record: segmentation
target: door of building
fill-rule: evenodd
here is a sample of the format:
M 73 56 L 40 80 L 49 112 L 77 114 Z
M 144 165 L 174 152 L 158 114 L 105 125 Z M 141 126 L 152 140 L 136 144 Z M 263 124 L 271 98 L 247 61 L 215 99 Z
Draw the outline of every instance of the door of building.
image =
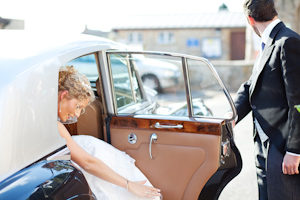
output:
M 231 60 L 244 60 L 245 58 L 245 33 L 244 31 L 242 32 L 232 32 L 231 35 Z

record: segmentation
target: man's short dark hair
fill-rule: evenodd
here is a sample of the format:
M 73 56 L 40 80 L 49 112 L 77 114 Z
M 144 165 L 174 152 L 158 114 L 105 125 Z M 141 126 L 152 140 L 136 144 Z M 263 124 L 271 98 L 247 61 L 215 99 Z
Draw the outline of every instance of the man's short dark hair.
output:
M 255 19 L 253 20 L 260 22 L 264 22 L 272 20 L 274 17 L 278 15 L 276 10 L 275 8 L 274 1 L 272 0 L 245 0 L 243 7 L 244 7 L 244 14 L 253 18 Z

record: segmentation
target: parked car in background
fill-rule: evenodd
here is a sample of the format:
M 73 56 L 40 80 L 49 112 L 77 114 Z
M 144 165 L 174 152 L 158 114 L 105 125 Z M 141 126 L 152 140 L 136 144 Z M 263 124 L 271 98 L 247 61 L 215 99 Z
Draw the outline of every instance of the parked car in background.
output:
M 151 58 L 148 58 L 142 55 L 137 55 L 137 54 L 133 56 L 134 61 L 137 66 L 144 85 L 159 92 L 162 92 L 169 88 L 174 87 L 176 87 L 179 83 L 181 75 L 180 70 L 179 70 L 177 65 L 172 63 L 166 62 L 159 60 Z
M 180 80 L 181 75 L 177 65 L 172 63 L 165 62 L 157 59 L 148 58 L 141 54 L 134 54 L 130 59 L 134 61 L 139 71 L 139 75 L 142 80 L 144 85 L 159 92 L 163 92 L 167 89 L 178 85 Z M 69 63 L 78 67 L 82 68 L 82 70 L 90 70 L 95 68 L 90 69 L 86 66 L 93 63 L 93 56 L 85 56 L 72 61 Z M 124 59 L 124 63 L 117 59 L 112 59 L 111 62 L 113 62 L 115 66 L 118 65 L 126 65 L 126 61 Z M 93 75 L 97 76 L 97 71 L 93 71 L 87 72 L 92 78 L 92 74 Z
M 160 189 L 165 200 L 218 199 L 222 190 L 241 170 L 241 159 L 240 154 L 234 143 L 232 124 L 236 112 L 230 95 L 210 62 L 204 58 L 165 52 L 129 51 L 124 49 L 124 45 L 102 38 L 84 35 L 75 36 L 53 35 L 47 37 L 21 31 L 9 32 L 0 32 L 0 161 L 0 199 L 95 199 L 81 171 L 74 166 L 66 152 L 66 142 L 59 134 L 57 124 L 58 74 L 61 66 L 72 65 L 89 78 L 97 99 L 87 107 L 85 112 L 75 124 L 65 125 L 72 135 L 91 135 L 107 142 L 128 154 L 136 160 L 136 165 L 148 178 L 153 185 Z M 147 68 L 155 68 L 173 79 L 183 79 L 181 86 L 174 81 L 168 93 L 160 93 L 144 85 L 143 74 L 150 74 L 138 66 L 143 64 Z M 190 73 L 197 73 L 206 75 L 199 79 L 191 79 Z M 224 117 L 229 109 L 233 114 L 232 119 Z

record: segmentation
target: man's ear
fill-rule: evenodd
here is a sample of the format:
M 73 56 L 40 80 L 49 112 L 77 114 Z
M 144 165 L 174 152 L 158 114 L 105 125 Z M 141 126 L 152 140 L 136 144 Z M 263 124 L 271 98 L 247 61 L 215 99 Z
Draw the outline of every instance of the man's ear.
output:
M 60 96 L 60 100 L 64 99 L 68 97 L 68 90 L 65 90 L 61 92 Z
M 249 23 L 251 26 L 254 25 L 255 21 L 253 17 L 248 16 L 247 18 Z

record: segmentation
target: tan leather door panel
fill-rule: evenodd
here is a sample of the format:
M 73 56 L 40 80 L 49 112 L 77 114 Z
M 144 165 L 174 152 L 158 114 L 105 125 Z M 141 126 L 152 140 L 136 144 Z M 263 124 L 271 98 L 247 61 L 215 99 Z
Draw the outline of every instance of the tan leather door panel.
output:
M 148 178 L 153 185 L 161 190 L 165 200 L 179 200 L 183 199 L 190 200 L 197 199 L 202 189 L 211 176 L 215 173 L 219 165 L 220 139 L 220 130 L 218 129 L 222 121 L 215 120 L 211 122 L 192 121 L 176 121 L 156 120 L 132 118 L 120 117 L 113 117 L 110 128 L 111 138 L 112 145 L 119 149 L 124 151 L 136 160 L 136 165 Z M 183 129 L 155 129 L 153 125 L 157 122 L 164 124 L 168 123 L 175 124 L 183 124 Z M 158 140 L 152 144 L 151 152 L 154 159 L 150 158 L 149 146 L 150 142 L 150 137 L 152 133 L 156 133 Z M 134 144 L 130 144 L 127 138 L 130 133 L 134 133 L 137 137 L 137 142 Z

